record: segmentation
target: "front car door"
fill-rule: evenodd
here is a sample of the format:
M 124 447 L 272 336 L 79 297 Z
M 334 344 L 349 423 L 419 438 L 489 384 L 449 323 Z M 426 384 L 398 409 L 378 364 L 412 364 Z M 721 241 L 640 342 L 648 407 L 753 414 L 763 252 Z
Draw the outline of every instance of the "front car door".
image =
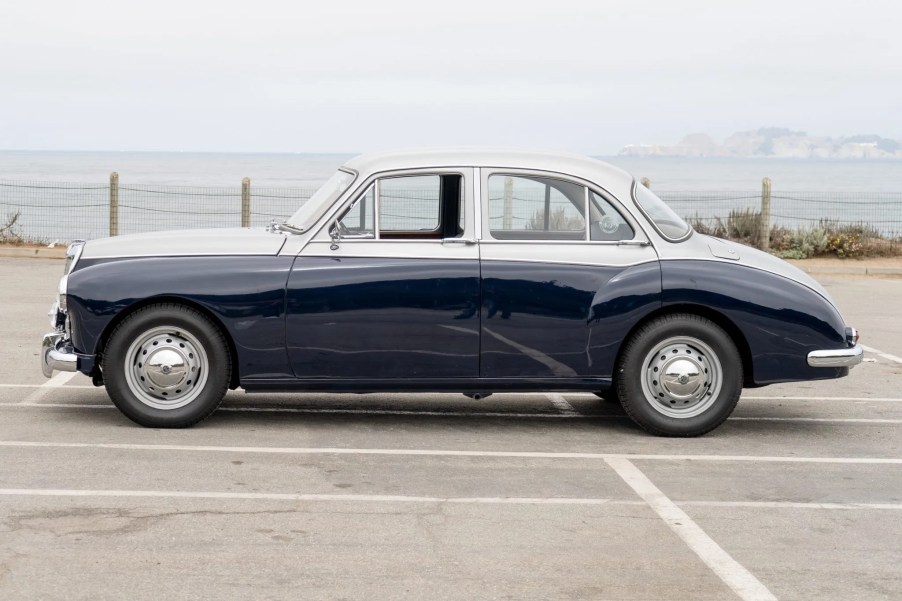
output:
M 495 379 L 611 378 L 616 351 L 638 317 L 660 302 L 660 270 L 656 252 L 637 223 L 614 197 L 595 185 L 563 175 L 538 172 L 482 168 L 480 177 L 481 207 L 482 323 L 481 377 Z
M 353 388 L 355 379 L 365 389 L 367 382 L 404 380 L 401 386 L 479 376 L 479 250 L 475 240 L 475 216 L 472 187 L 473 170 L 460 168 L 390 173 L 367 179 L 338 214 L 337 229 L 327 223 L 297 256 L 287 286 L 287 341 L 289 358 L 296 376 L 302 379 L 343 379 Z

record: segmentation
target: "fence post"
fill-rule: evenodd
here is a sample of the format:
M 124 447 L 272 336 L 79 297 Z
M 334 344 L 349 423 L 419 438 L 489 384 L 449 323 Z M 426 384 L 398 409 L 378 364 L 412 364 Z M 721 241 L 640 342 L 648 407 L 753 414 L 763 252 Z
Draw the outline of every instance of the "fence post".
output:
M 502 229 L 507 230 L 513 229 L 512 221 L 513 215 L 513 182 L 511 177 L 505 177 L 504 184 Z
M 246 177 L 242 179 L 241 186 L 241 227 L 250 227 L 250 179 Z
M 113 171 L 110 175 L 109 198 L 109 236 L 117 236 L 119 232 L 119 221 L 118 217 L 119 201 L 119 174 Z
M 649 178 L 645 177 L 641 178 L 640 183 L 645 187 L 649 189 L 651 188 L 651 182 Z
M 769 237 L 771 221 L 771 189 L 772 183 L 770 177 L 764 177 L 762 181 L 761 208 L 759 220 L 759 248 L 765 251 L 769 250 Z

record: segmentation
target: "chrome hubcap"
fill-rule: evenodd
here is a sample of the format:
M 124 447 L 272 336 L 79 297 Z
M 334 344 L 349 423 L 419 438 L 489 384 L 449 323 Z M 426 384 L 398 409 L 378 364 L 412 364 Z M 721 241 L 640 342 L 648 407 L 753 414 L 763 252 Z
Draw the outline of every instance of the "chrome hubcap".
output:
M 722 368 L 719 358 L 709 346 L 700 340 L 692 337 L 675 337 L 663 341 L 647 354 L 644 364 L 646 369 L 642 379 L 642 389 L 646 399 L 656 411 L 670 417 L 687 418 L 699 415 L 708 409 L 718 397 L 722 384 Z
M 126 380 L 130 389 L 142 403 L 154 408 L 168 410 L 185 406 L 199 395 L 207 379 L 207 356 L 202 346 L 194 336 L 176 327 L 162 326 L 146 331 L 129 346 L 125 367 Z

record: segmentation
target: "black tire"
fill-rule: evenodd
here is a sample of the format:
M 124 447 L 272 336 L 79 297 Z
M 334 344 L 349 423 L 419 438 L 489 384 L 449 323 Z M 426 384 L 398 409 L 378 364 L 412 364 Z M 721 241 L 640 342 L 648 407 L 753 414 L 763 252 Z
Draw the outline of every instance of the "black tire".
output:
M 103 352 L 102 371 L 109 396 L 118 409 L 131 420 L 143 426 L 161 428 L 183 428 L 192 426 L 209 416 L 220 405 L 230 382 L 232 363 L 227 340 L 218 327 L 196 309 L 173 303 L 162 303 L 142 307 L 124 319 L 111 334 Z
M 657 318 L 643 325 L 625 344 L 617 366 L 617 390 L 622 406 L 631 419 L 644 430 L 659 436 L 692 437 L 707 433 L 725 421 L 735 408 L 742 390 L 743 371 L 741 358 L 734 342 L 724 330 L 708 319 L 692 314 L 673 314 Z

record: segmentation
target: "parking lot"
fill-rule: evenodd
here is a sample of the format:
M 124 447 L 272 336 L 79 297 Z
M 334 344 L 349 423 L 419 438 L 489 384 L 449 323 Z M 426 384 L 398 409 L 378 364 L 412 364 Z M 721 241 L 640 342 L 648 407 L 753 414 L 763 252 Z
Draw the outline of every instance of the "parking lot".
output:
M 221 411 L 189 430 L 147 430 L 131 423 L 82 375 L 63 374 L 44 380 L 37 352 L 63 262 L 43 259 L 0 259 L 0 576 L 1 599 L 644 599 L 902 599 L 902 330 L 902 278 L 820 276 L 849 321 L 861 330 L 868 359 L 843 380 L 781 385 L 746 391 L 732 419 L 706 437 L 684 440 L 651 437 L 634 426 L 616 406 L 586 394 L 497 394 L 483 400 L 440 394 L 354 395 L 229 393 Z

